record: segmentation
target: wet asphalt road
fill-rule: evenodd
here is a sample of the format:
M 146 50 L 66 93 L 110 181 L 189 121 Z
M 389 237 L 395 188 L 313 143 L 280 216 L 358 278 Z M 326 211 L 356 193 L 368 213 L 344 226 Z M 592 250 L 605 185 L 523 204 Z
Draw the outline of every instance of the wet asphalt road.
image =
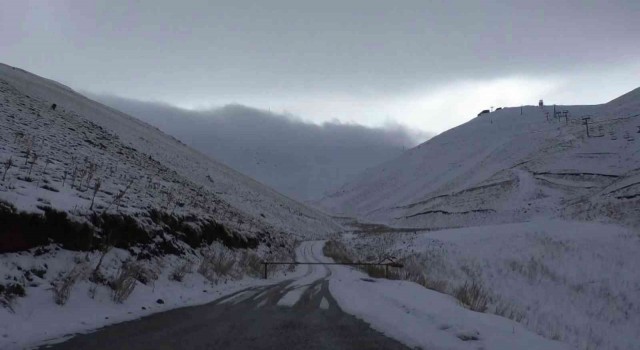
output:
M 48 349 L 243 349 L 407 349 L 404 345 L 373 330 L 364 322 L 342 311 L 329 292 L 329 280 L 331 276 L 331 266 L 309 265 L 305 274 L 299 278 L 272 285 L 248 288 L 205 305 L 173 310 L 103 328 L 93 333 L 76 336 L 65 342 L 47 347 Z M 321 253 L 321 242 L 303 242 L 300 260 L 312 262 L 318 261 L 317 255 Z

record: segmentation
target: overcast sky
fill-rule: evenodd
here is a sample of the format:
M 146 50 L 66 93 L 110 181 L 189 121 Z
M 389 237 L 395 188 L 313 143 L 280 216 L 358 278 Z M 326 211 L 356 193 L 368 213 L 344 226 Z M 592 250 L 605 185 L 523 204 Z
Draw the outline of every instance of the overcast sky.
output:
M 128 1 L 52 1 L 0 0 L 0 61 L 64 83 L 76 89 L 164 103 L 194 109 L 238 103 L 280 113 L 284 111 L 317 123 L 333 120 L 376 126 L 399 123 L 420 130 L 439 132 L 463 122 L 489 106 L 535 104 L 540 97 L 548 103 L 597 103 L 607 101 L 640 85 L 640 1 L 474 1 L 279 0 L 267 1 L 178 1 L 150 0 Z

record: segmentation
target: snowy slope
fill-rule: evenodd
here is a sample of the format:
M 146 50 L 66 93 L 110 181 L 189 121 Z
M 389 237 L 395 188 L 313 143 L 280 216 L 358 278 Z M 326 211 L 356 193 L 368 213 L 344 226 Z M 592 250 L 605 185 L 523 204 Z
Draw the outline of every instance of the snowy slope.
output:
M 483 115 L 433 138 L 393 160 L 367 171 L 317 203 L 320 207 L 337 214 L 354 216 L 395 226 L 422 227 L 444 227 L 525 221 L 537 216 L 604 220 L 639 226 L 640 219 L 640 137 L 637 133 L 640 122 L 640 88 L 606 104 L 587 106 L 555 106 L 558 111 L 568 110 L 568 120 L 553 117 L 554 106 L 536 107 L 509 108 Z M 581 117 L 591 115 L 588 138 Z
M 249 277 L 258 277 L 263 259 L 291 260 L 296 241 L 310 237 L 322 237 L 341 228 L 324 214 L 292 200 L 245 176 L 197 152 L 151 126 L 79 95 L 68 87 L 0 63 L 0 349 L 20 349 L 73 332 L 82 331 L 172 308 L 207 302 L 245 286 L 260 283 Z
M 102 187 L 97 196 L 96 203 L 98 207 L 108 207 L 114 194 L 123 190 L 131 183 L 126 196 L 127 210 L 134 213 L 156 208 L 178 213 L 210 217 L 237 231 L 251 235 L 260 232 L 293 234 L 297 236 L 322 235 L 336 230 L 338 226 L 323 214 L 290 199 L 251 179 L 199 153 L 153 127 L 134 118 L 86 98 L 63 85 L 6 65 L 0 65 L 0 85 L 2 92 L 0 111 L 0 159 L 3 163 L 12 156 L 15 166 L 8 171 L 8 184 L 0 192 L 0 198 L 22 210 L 37 211 L 38 198 L 50 203 L 52 207 L 67 210 L 88 211 L 90 191 L 79 192 L 62 185 L 65 175 L 70 178 L 74 168 L 94 163 L 97 167 L 93 179 L 101 179 Z M 34 184 L 18 179 L 26 173 L 25 153 L 29 143 L 38 155 L 33 171 L 33 178 L 47 182 L 59 192 L 43 190 Z M 52 103 L 58 104 L 56 111 L 50 108 Z
M 636 232 L 618 225 L 584 222 L 538 219 L 529 222 L 504 224 L 420 232 L 399 232 L 383 235 L 366 232 L 349 236 L 344 240 L 354 257 L 364 260 L 382 250 L 404 263 L 405 268 L 398 271 L 400 279 L 410 280 L 437 291 L 455 296 L 458 288 L 471 281 L 479 284 L 488 299 L 487 312 L 514 320 L 529 330 L 548 338 L 561 341 L 579 349 L 640 349 L 640 303 L 640 273 L 637 268 L 640 264 L 640 240 Z M 392 329 L 396 329 L 392 323 L 386 325 Z M 427 310 L 433 313 L 431 304 Z

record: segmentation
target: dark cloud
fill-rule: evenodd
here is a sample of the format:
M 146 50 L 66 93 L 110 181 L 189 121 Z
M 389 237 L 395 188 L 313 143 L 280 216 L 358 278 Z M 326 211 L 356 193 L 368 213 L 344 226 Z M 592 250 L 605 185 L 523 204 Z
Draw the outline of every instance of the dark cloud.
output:
M 301 1 L 297 0 L 247 1 L 102 0 L 87 2 L 67 0 L 44 4 L 40 1 L 16 1 L 3 8 L 3 40 L 8 40 L 2 55 L 9 63 L 67 80 L 72 86 L 122 95 L 125 88 L 139 97 L 177 100 L 181 97 L 202 100 L 208 95 L 233 97 L 260 94 L 333 92 L 354 94 L 391 93 L 463 78 L 468 79 L 501 77 L 513 74 L 545 74 L 562 72 L 592 65 L 607 65 L 636 60 L 640 52 L 636 37 L 640 29 L 640 2 L 633 0 L 599 1 L 572 0 L 564 1 L 495 1 L 349 0 Z
M 350 177 L 365 169 L 397 156 L 406 148 L 413 147 L 430 136 L 420 132 L 413 132 L 395 124 L 384 128 L 370 128 L 358 125 L 333 122 L 317 125 L 304 122 L 291 115 L 282 115 L 238 105 L 232 105 L 205 111 L 191 111 L 174 107 L 161 103 L 147 102 L 102 95 L 89 95 L 94 99 L 145 121 L 178 138 L 187 144 L 291 197 L 301 200 L 315 199 L 344 182 Z
M 363 125 L 380 126 L 388 119 L 428 130 L 441 131 L 493 104 L 520 104 L 543 97 L 565 95 L 568 100 L 589 103 L 611 99 L 616 93 L 636 87 L 638 79 L 640 11 L 639 0 L 514 0 L 510 1 L 340 0 L 305 1 L 295 0 L 184 0 L 131 0 L 57 1 L 23 0 L 4 2 L 0 14 L 0 57 L 4 62 L 83 90 L 145 100 L 159 100 L 183 107 L 218 106 L 236 102 L 265 109 L 287 110 L 317 122 L 338 118 L 343 121 L 354 120 Z M 452 121 L 430 129 L 430 122 L 450 112 L 434 108 L 442 94 L 486 101 L 481 105 L 473 103 L 456 115 L 446 115 Z M 506 88 L 501 84 L 489 94 L 459 87 L 516 79 L 524 83 Z M 586 75 L 597 84 L 582 84 Z M 595 101 L 583 100 L 584 95 L 594 96 Z

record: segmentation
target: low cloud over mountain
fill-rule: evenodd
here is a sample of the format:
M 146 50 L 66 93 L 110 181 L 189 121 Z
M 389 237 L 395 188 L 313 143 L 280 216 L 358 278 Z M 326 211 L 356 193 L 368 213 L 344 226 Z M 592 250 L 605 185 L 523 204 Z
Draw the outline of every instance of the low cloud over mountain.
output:
M 305 122 L 294 116 L 274 113 L 239 105 L 229 105 L 219 108 L 202 111 L 187 110 L 160 103 L 140 101 L 105 95 L 91 95 L 94 99 L 145 121 L 176 137 L 187 144 L 266 184 L 287 195 L 300 200 L 315 199 L 344 182 L 350 177 L 365 169 L 397 156 L 406 148 L 413 147 L 431 136 L 424 133 L 408 129 L 399 125 L 389 125 L 383 128 L 370 128 L 355 124 L 346 124 L 338 122 L 327 122 L 320 125 Z

